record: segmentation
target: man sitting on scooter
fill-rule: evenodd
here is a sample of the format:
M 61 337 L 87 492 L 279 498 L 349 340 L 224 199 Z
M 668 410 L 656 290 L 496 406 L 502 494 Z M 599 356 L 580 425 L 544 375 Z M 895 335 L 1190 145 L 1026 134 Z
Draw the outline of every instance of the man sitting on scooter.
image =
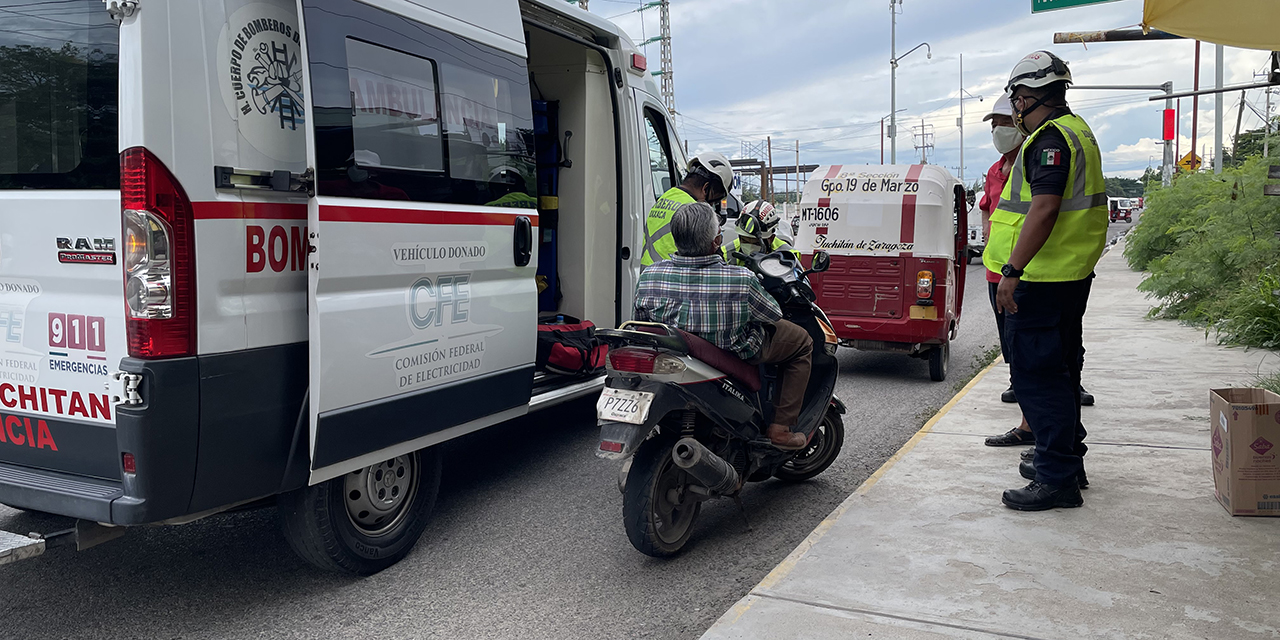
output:
M 812 339 L 804 329 L 784 319 L 779 305 L 764 289 L 755 275 L 744 267 L 725 265 L 720 253 L 721 235 L 715 210 L 708 204 L 695 202 L 680 206 L 671 219 L 671 229 L 677 252 L 668 259 L 653 264 L 641 274 L 638 284 L 634 315 L 636 320 L 670 325 L 701 337 L 752 364 L 780 364 L 780 391 L 773 422 L 768 429 L 768 437 L 778 449 L 796 450 L 807 445 L 804 434 L 791 432 L 798 419 L 811 368 Z

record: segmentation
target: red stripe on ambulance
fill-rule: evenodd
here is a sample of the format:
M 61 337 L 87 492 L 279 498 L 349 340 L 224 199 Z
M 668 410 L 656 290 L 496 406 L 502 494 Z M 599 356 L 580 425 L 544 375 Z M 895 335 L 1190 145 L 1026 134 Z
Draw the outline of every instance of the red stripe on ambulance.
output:
M 538 212 L 534 209 L 519 213 L 510 213 L 414 209 L 407 208 L 397 209 L 371 207 L 331 206 L 320 206 L 319 217 L 322 222 L 349 222 L 403 224 L 481 225 L 513 225 L 518 217 L 528 217 L 534 226 L 538 226 Z
M 79 417 L 106 420 L 111 420 L 111 404 L 107 394 L 94 394 L 60 389 L 2 383 L 0 387 L 0 404 L 5 408 L 39 412 L 71 417 Z
M 299 203 L 264 203 L 242 202 L 197 202 L 193 204 L 193 218 L 200 220 L 223 219 L 289 220 L 307 220 L 307 205 Z

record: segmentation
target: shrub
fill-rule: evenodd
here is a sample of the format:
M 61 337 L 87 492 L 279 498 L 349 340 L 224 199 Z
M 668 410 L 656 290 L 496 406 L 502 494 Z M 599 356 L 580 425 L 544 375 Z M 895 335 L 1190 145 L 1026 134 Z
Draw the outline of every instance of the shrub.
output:
M 1225 170 L 1223 174 L 1200 173 L 1181 176 L 1169 187 L 1155 189 L 1148 197 L 1141 223 L 1128 236 L 1125 255 L 1132 267 L 1152 273 L 1139 287 L 1159 300 L 1151 315 L 1204 324 L 1217 329 L 1220 342 L 1272 348 L 1280 347 L 1280 306 L 1273 291 L 1280 290 L 1276 269 L 1280 262 L 1280 243 L 1275 234 L 1280 228 L 1280 199 L 1261 195 L 1270 162 L 1254 156 L 1237 168 Z

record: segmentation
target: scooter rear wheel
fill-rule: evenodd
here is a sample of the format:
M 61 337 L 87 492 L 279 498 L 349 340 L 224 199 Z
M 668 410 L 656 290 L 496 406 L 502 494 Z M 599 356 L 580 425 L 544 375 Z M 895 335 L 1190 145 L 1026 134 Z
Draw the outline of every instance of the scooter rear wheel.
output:
M 835 409 L 829 407 L 808 447 L 782 465 L 774 474 L 778 479 L 789 482 L 798 482 L 810 479 L 825 471 L 835 460 L 842 448 L 844 437 L 844 428 L 841 418 Z
M 638 551 L 653 557 L 665 557 L 673 555 L 681 550 L 690 537 L 702 503 L 687 492 L 687 487 L 694 482 L 687 473 L 674 464 L 671 453 L 674 442 L 667 438 L 651 438 L 642 444 L 635 454 L 624 488 L 623 507 L 624 526 L 629 540 Z

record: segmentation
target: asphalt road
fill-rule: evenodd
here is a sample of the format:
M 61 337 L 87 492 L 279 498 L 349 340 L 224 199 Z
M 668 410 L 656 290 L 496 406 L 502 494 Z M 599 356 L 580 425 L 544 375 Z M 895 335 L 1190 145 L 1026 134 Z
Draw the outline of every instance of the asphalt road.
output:
M 896 355 L 842 350 L 838 394 L 848 406 L 844 452 L 826 474 L 794 486 L 773 480 L 748 486 L 742 498 L 754 530 L 748 531 L 734 503 L 721 500 L 706 504 L 686 553 L 661 561 L 638 554 L 628 542 L 621 524 L 621 498 L 616 487 L 618 465 L 593 456 L 597 441 L 592 402 L 576 402 L 449 443 L 444 484 L 435 517 L 418 547 L 405 561 L 373 577 L 358 579 L 318 572 L 296 558 L 280 536 L 273 509 L 215 516 L 183 526 L 133 530 L 125 537 L 81 553 L 59 551 L 0 570 L 0 638 L 450 638 L 696 638 L 791 551 L 837 505 L 886 460 L 972 375 L 976 357 L 997 343 L 980 264 L 968 267 L 967 309 L 953 348 L 949 381 L 929 382 L 927 362 Z M 68 523 L 63 519 L 0 508 L 0 528 L 12 531 L 51 531 Z M 992 425 L 993 434 L 1012 425 Z M 1120 222 L 1112 234 L 1130 227 Z

